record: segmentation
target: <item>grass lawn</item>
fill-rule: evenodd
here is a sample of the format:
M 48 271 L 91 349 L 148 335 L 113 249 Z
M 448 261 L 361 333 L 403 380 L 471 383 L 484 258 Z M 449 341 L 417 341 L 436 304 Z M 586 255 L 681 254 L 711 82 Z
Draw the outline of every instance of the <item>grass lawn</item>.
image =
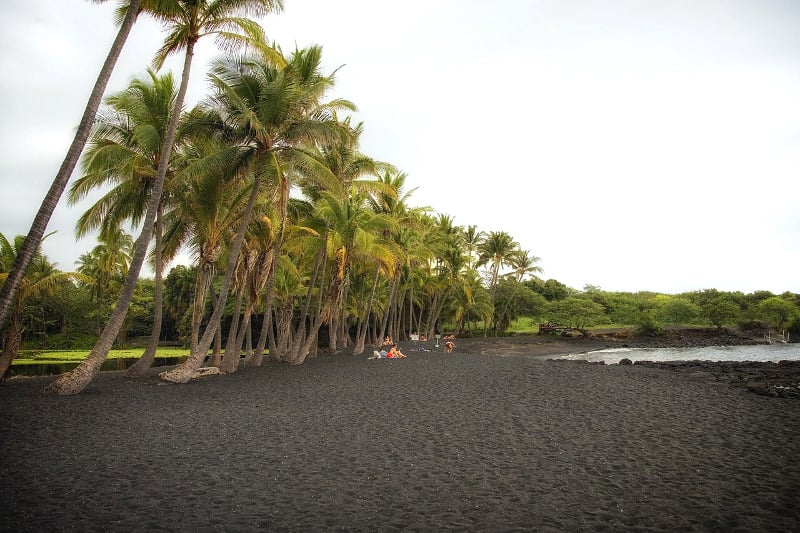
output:
M 79 362 L 84 360 L 89 355 L 90 349 L 84 350 L 21 350 L 12 363 L 14 366 L 49 363 L 58 363 Z M 178 347 L 158 347 L 156 354 L 156 358 L 169 358 L 186 357 L 190 354 L 188 348 Z M 117 349 L 111 349 L 108 355 L 108 359 L 139 358 L 144 352 L 144 348 Z

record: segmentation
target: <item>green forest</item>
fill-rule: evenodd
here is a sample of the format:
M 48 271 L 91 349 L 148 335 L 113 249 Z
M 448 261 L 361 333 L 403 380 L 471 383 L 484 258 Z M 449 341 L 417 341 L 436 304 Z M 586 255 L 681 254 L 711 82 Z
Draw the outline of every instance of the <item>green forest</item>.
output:
M 681 294 L 607 292 L 595 287 L 571 288 L 554 279 L 543 279 L 534 251 L 522 250 L 511 233 L 456 225 L 449 215 L 415 203 L 400 162 L 377 161 L 358 149 L 365 125 L 353 122 L 354 101 L 328 97 L 335 83 L 335 72 L 324 72 L 320 45 L 286 51 L 268 41 L 253 17 L 280 10 L 281 2 L 179 2 L 167 10 L 160 2 L 129 2 L 128 15 L 152 16 L 163 22 L 167 35 L 154 63 L 123 91 L 107 95 L 82 125 L 87 140 L 76 154 L 74 179 L 64 189 L 71 205 L 100 190 L 103 195 L 78 219 L 77 236 L 97 235 L 97 246 L 77 257 L 73 272 L 59 272 L 47 258 L 44 225 L 39 235 L 0 235 L 0 277 L 4 309 L 0 374 L 4 375 L 20 349 L 91 349 L 85 369 L 56 383 L 51 393 L 76 393 L 98 368 L 112 346 L 146 345 L 142 367 L 148 367 L 158 344 L 184 346 L 192 357 L 165 380 L 185 382 L 211 349 L 218 355 L 213 362 L 224 372 L 236 372 L 241 355 L 257 366 L 266 354 L 272 359 L 298 365 L 320 348 L 359 354 L 386 335 L 402 341 L 414 332 L 431 337 L 438 332 L 467 336 L 535 332 L 538 322 L 556 322 L 581 332 L 599 325 L 630 325 L 642 333 L 657 334 L 667 325 L 692 324 L 800 333 L 800 295 L 706 290 Z M 194 45 L 208 34 L 221 39 L 220 55 L 203 76 L 193 76 L 210 86 L 207 96 L 196 106 L 183 108 Z M 184 53 L 184 69 L 179 77 L 158 70 L 168 55 Z M 171 266 L 181 252 L 192 257 L 192 266 Z M 153 279 L 139 278 L 145 260 L 154 274 Z

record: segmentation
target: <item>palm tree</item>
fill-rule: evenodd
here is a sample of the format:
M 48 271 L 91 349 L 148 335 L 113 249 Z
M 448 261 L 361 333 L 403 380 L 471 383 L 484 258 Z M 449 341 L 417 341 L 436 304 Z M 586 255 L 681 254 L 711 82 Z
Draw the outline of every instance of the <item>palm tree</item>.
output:
M 501 269 L 511 263 L 519 252 L 519 246 L 507 232 L 500 231 L 489 233 L 479 247 L 479 257 L 476 266 L 478 267 L 488 265 L 489 271 L 489 289 L 492 296 L 492 303 L 494 304 L 494 296 Z
M 0 356 L 0 382 L 4 381 L 20 345 L 23 328 L 23 313 L 25 300 L 30 297 L 40 297 L 48 294 L 59 284 L 75 280 L 91 282 L 90 278 L 77 273 L 65 273 L 57 271 L 52 263 L 51 264 L 38 248 L 23 279 L 14 304 L 8 325 L 2 331 L 2 352 Z M 4 235 L 0 233 L 0 282 L 4 282 L 8 275 L 8 267 L 14 264 L 17 255 L 24 245 L 25 236 L 20 235 L 16 236 L 13 242 L 8 241 Z
M 96 304 L 97 308 L 98 331 L 102 313 L 102 309 L 111 295 L 117 292 L 123 281 L 128 269 L 133 243 L 132 237 L 120 229 L 107 229 L 99 235 L 99 243 L 91 251 L 80 256 L 78 262 L 78 271 L 92 280 L 88 285 L 90 293 Z
M 28 267 L 42 241 L 45 230 L 78 161 L 92 128 L 92 124 L 101 102 L 102 97 L 122 48 L 139 13 L 142 0 L 121 1 L 117 14 L 118 21 L 121 21 L 120 28 L 94 85 L 74 138 L 62 163 L 33 221 L 26 238 L 16 256 L 14 264 L 9 271 L 7 280 L 0 289 L 0 330 L 4 325 Z M 94 0 L 100 4 L 106 0 Z
M 383 190 L 378 190 L 369 198 L 373 211 L 388 216 L 397 222 L 397 229 L 383 238 L 393 240 L 395 253 L 395 264 L 388 270 L 393 273 L 390 281 L 389 300 L 386 304 L 377 338 L 381 339 L 386 334 L 399 339 L 390 317 L 399 317 L 398 294 L 404 267 L 408 267 L 415 258 L 429 258 L 429 249 L 420 239 L 420 232 L 423 227 L 421 221 L 428 208 L 410 208 L 408 204 L 410 198 L 416 189 L 404 190 L 407 174 L 389 168 L 378 177 L 383 186 Z
M 315 318 L 313 325 L 305 338 L 297 340 L 287 358 L 291 364 L 302 364 L 322 324 L 328 322 L 335 310 L 342 306 L 349 281 L 351 268 L 357 257 L 371 256 L 372 260 L 380 262 L 385 268 L 393 262 L 393 256 L 387 247 L 381 245 L 377 237 L 385 230 L 393 230 L 396 226 L 396 222 L 386 215 L 374 213 L 367 205 L 365 195 L 353 192 L 342 199 L 326 191 L 322 191 L 317 209 L 317 216 L 326 222 L 328 230 L 325 243 L 328 257 L 333 259 L 333 266 L 322 303 L 322 309 Z
M 210 102 L 217 114 L 219 128 L 237 142 L 230 162 L 251 192 L 247 207 L 242 213 L 237 234 L 232 244 L 225 276 L 210 322 L 195 351 L 185 363 L 160 375 L 166 381 L 182 383 L 188 381 L 199 367 L 214 335 L 215 320 L 221 316 L 241 245 L 262 185 L 270 186 L 279 216 L 279 227 L 274 245 L 277 251 L 282 245 L 288 218 L 289 193 L 297 167 L 306 166 L 320 166 L 304 147 L 324 144 L 342 136 L 344 130 L 332 114 L 339 109 L 355 110 L 355 105 L 344 100 L 320 103 L 326 92 L 333 84 L 333 77 L 321 74 L 321 47 L 313 46 L 307 49 L 296 50 L 289 59 L 278 64 L 260 54 L 252 54 L 219 60 L 213 65 L 211 78 L 218 92 Z M 268 281 L 266 321 L 270 321 L 272 285 Z M 275 252 L 270 273 L 274 275 L 279 254 Z M 331 179 L 329 175 L 317 175 L 320 180 Z
M 452 217 L 440 213 L 437 217 L 425 216 L 422 220 L 424 224 L 424 230 L 422 234 L 422 241 L 430 253 L 426 261 L 418 263 L 418 277 L 422 281 L 421 292 L 427 299 L 421 303 L 420 312 L 426 311 L 427 319 L 424 323 L 423 332 L 430 337 L 435 334 L 437 324 L 447 299 L 465 264 L 461 250 L 461 228 L 454 225 Z
M 114 186 L 81 216 L 77 223 L 76 234 L 82 236 L 101 227 L 104 234 L 126 223 L 137 227 L 144 217 L 151 191 L 151 185 L 157 172 L 159 153 L 176 96 L 175 84 L 171 73 L 160 76 L 148 69 L 146 78 L 133 80 L 127 89 L 106 99 L 106 110 L 101 112 L 87 150 L 81 160 L 85 174 L 74 183 L 69 192 L 69 201 L 72 205 L 87 195 L 92 189 Z M 167 196 L 165 194 L 156 216 L 155 229 L 156 246 L 153 251 L 155 276 L 153 325 L 149 342 L 141 358 L 125 373 L 129 376 L 141 376 L 153 362 L 159 339 L 162 319 L 162 289 L 163 263 L 161 259 L 162 209 Z M 175 173 L 173 156 L 166 176 L 169 181 Z M 179 131 L 175 146 L 180 146 L 183 135 Z
M 484 231 L 479 231 L 475 225 L 469 225 L 463 232 L 463 243 L 466 250 L 465 250 L 467 257 L 467 268 L 471 270 L 474 266 L 476 253 L 485 236 Z
M 509 308 L 516 295 L 519 288 L 526 277 L 533 274 L 542 272 L 542 268 L 535 264 L 540 261 L 540 257 L 532 256 L 528 250 L 520 251 L 511 258 L 510 263 L 513 270 L 509 275 L 515 282 L 514 288 L 505 305 L 502 312 L 495 317 L 495 324 L 503 324 Z
M 448 304 L 453 317 L 455 332 L 463 333 L 465 322 L 470 323 L 473 319 L 485 323 L 491 320 L 493 309 L 489 293 L 482 283 L 476 270 L 467 270 L 462 276 L 460 284 L 455 287 Z
M 238 14 L 262 16 L 282 8 L 282 0 L 175 0 L 169 1 L 163 0 L 147 6 L 149 13 L 165 23 L 169 29 L 165 42 L 155 57 L 155 67 L 160 68 L 168 55 L 184 49 L 185 53 L 180 86 L 170 118 L 159 157 L 159 163 L 141 233 L 135 244 L 134 255 L 115 309 L 89 356 L 77 367 L 50 384 L 45 390 L 46 394 L 65 395 L 78 393 L 89 383 L 99 370 L 121 327 L 130 304 L 153 231 L 180 116 L 188 86 L 195 45 L 200 38 L 206 35 L 213 34 L 233 46 L 249 43 L 265 51 L 267 47 L 262 28 L 252 20 L 233 16 Z
M 501 231 L 489 233 L 479 247 L 479 257 L 476 266 L 478 267 L 488 265 L 489 271 L 489 289 L 491 297 L 491 302 L 493 306 L 495 305 L 496 289 L 501 269 L 511 263 L 519 253 L 519 245 L 508 233 Z M 488 332 L 489 325 L 486 323 L 485 334 Z
M 218 264 L 234 234 L 234 229 L 239 222 L 248 190 L 234 186 L 236 179 L 221 172 L 203 172 L 195 177 L 188 177 L 175 185 L 175 200 L 165 216 L 165 256 L 171 258 L 182 248 L 188 248 L 196 268 L 196 286 L 190 337 L 190 350 L 194 351 L 199 344 L 200 332 L 208 291 Z M 224 150 L 229 146 L 208 140 L 205 146 L 193 145 L 196 154 L 210 158 L 218 151 Z
M 340 122 L 347 134 L 332 144 L 322 147 L 314 157 L 323 166 L 300 167 L 300 173 L 308 180 L 303 190 L 304 195 L 313 202 L 319 199 L 321 190 L 327 190 L 340 198 L 352 191 L 359 193 L 369 193 L 394 199 L 397 193 L 391 182 L 373 178 L 382 172 L 388 174 L 396 171 L 392 165 L 377 161 L 361 153 L 358 149 L 359 140 L 363 130 L 363 124 L 359 123 L 355 127 L 351 126 L 351 121 L 349 116 Z M 346 344 L 349 340 L 348 330 L 349 326 L 348 308 L 346 305 L 337 309 L 331 319 L 329 334 L 330 348 L 335 352 L 340 335 Z M 362 353 L 369 311 L 366 310 L 367 316 L 357 326 L 355 355 Z M 375 270 L 373 286 L 376 290 L 381 268 Z M 320 173 L 336 179 L 327 179 L 320 183 L 318 177 Z M 376 204 L 375 197 L 369 197 L 370 204 Z

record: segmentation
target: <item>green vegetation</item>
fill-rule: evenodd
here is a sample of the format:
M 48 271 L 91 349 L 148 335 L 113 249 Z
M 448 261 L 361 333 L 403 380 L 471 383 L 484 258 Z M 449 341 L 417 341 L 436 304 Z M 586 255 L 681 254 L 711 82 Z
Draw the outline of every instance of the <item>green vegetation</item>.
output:
M 78 362 L 84 360 L 88 354 L 88 350 L 60 350 L 56 351 L 32 350 L 22 350 L 14 360 L 13 365 L 32 364 L 40 364 L 44 362 Z M 188 350 L 185 348 L 173 347 L 159 347 L 156 353 L 156 358 L 176 358 L 188 356 Z M 142 355 L 143 349 L 112 349 L 109 353 L 108 359 L 114 359 L 137 358 Z

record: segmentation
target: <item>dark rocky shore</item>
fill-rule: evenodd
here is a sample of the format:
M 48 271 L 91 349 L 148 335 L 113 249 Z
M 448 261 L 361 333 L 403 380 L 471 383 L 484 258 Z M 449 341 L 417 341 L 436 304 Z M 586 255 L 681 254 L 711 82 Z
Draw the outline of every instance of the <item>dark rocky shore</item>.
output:
M 509 337 L 497 339 L 488 338 L 458 339 L 459 349 L 490 355 L 560 355 L 568 353 L 578 353 L 610 348 L 698 348 L 716 346 L 737 346 L 765 344 L 764 339 L 723 330 L 699 328 L 684 329 L 667 330 L 660 336 L 648 336 L 636 335 L 629 331 L 605 331 L 584 337 L 536 336 Z M 640 365 L 683 374 L 691 379 L 725 383 L 758 394 L 800 399 L 800 361 L 761 362 L 747 361 L 671 361 L 667 362 L 637 361 L 633 363 L 621 356 L 621 363 Z
M 800 529 L 800 438 L 800 400 L 758 395 L 703 368 L 689 366 L 609 365 L 546 361 L 548 356 L 600 347 L 606 340 L 532 338 L 458 339 L 455 354 L 418 350 L 406 345 L 407 359 L 373 361 L 345 354 L 319 356 L 298 367 L 270 363 L 230 375 L 206 377 L 181 386 L 160 383 L 155 372 L 142 380 L 127 380 L 118 372 L 103 372 L 78 396 L 58 398 L 40 396 L 50 378 L 17 378 L 0 387 L 0 499 L 4 504 L 1 530 L 10 531 L 637 531 L 796 531 Z

